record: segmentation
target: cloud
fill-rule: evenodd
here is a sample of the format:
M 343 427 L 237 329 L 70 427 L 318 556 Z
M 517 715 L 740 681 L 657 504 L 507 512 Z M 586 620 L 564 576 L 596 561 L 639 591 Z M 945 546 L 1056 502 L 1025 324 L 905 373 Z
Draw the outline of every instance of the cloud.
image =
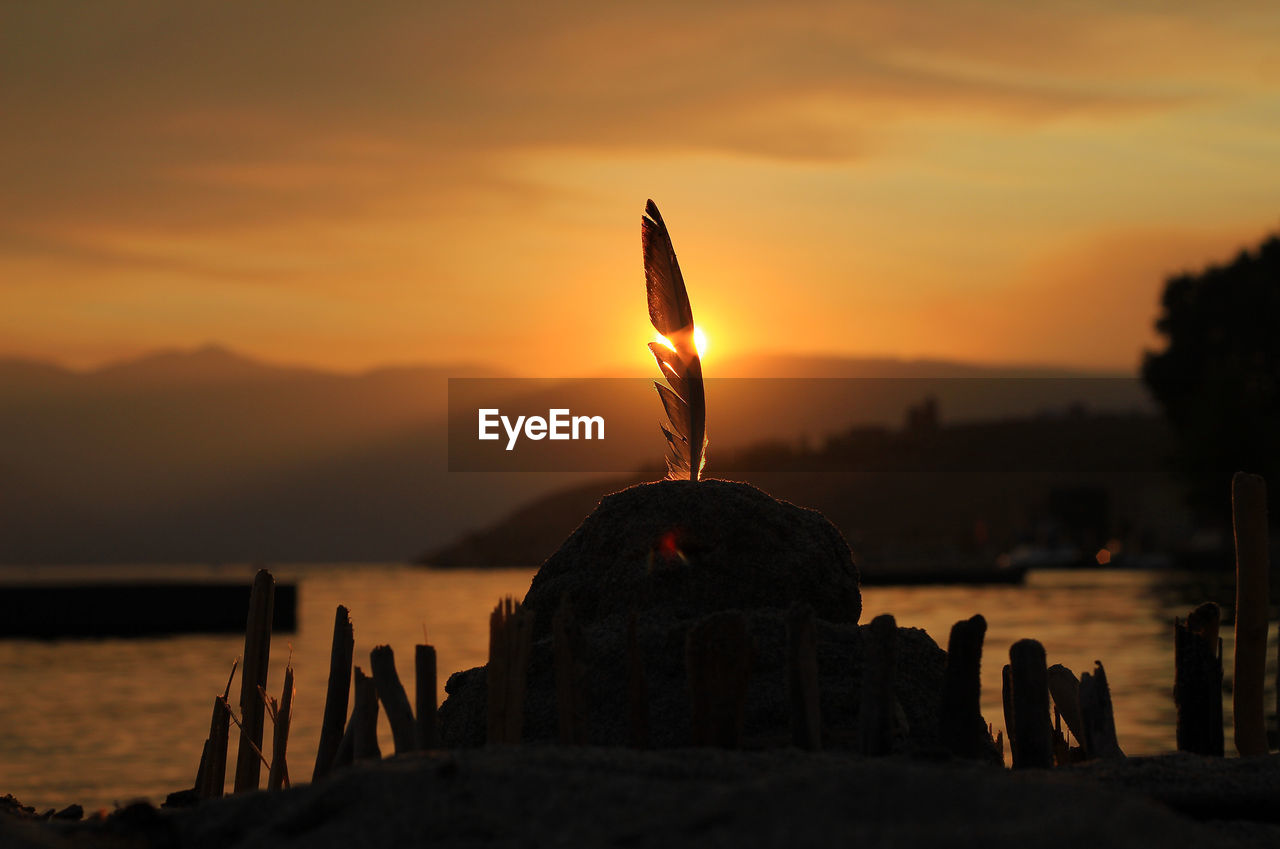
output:
M 1071 3 L 1035 7 L 964 3 L 884 4 L 854 3 L 664 5 L 339 3 L 319 2 L 184 4 L 153 2 L 9 7 L 0 106 L 9 117 L 0 142 L 6 185 L 20 197 L 26 218 L 105 215 L 190 221 L 312 211 L 322 191 L 344 208 L 370 195 L 395 196 L 395 187 L 439 182 L 442 189 L 495 176 L 503 153 L 541 148 L 716 153 L 800 160 L 856 160 L 884 149 L 883 127 L 903 118 L 960 114 L 1018 123 L 1094 115 L 1111 121 L 1219 93 L 1248 70 L 1277 65 L 1265 32 L 1233 32 L 1227 24 L 1251 17 L 1221 11 L 1209 22 L 1184 10 L 1143 17 L 1100 4 L 1088 13 Z M 191 187 L 184 177 L 226 175 Z
M 731 264 L 747 242 L 771 238 L 747 207 L 768 208 L 789 241 L 775 245 L 777 268 L 823 272 L 805 295 L 817 302 L 839 288 L 840 262 L 884 272 L 885 299 L 914 302 L 934 295 L 921 281 L 944 264 L 925 260 L 968 243 L 976 263 L 1043 251 L 1046 231 L 1131 226 L 1156 205 L 1182 211 L 1179 227 L 1195 216 L 1247 218 L 1271 191 L 1269 156 L 1280 77 L 1280 25 L 1274 3 L 1168 4 L 1009 1 L 644 3 L 384 2 L 357 5 L 337 0 L 194 3 L 123 0 L 109 4 L 6 4 L 0 12 L 0 182 L 0 311 L 30 308 L 37 287 L 48 297 L 99 293 L 42 308 L 48 336 L 67 341 L 63 328 L 103 307 L 145 315 L 160 339 L 171 300 L 192 310 L 175 323 L 233 342 L 240 312 L 262 311 L 256 343 L 312 314 L 305 345 L 328 354 L 327 332 L 356 349 L 358 325 L 374 357 L 394 317 L 398 351 L 416 352 L 416 321 L 446 313 L 451 334 L 503 303 L 530 310 L 588 281 L 621 277 L 635 257 L 602 238 L 604 220 L 623 220 L 618 195 L 663 191 L 727 233 L 715 258 Z M 1166 175 L 1205 152 L 1229 162 L 1208 176 L 1172 181 Z M 532 337 L 495 315 L 490 335 L 515 351 Z M 1215 211 L 1203 204 L 1209 179 L 1223 183 Z M 1128 194 L 1118 210 L 1105 200 L 1119 182 Z M 958 286 L 978 281 L 991 267 L 974 265 Z M 1253 123 L 1232 123 L 1245 101 Z M 124 333 L 127 316 L 101 333 Z

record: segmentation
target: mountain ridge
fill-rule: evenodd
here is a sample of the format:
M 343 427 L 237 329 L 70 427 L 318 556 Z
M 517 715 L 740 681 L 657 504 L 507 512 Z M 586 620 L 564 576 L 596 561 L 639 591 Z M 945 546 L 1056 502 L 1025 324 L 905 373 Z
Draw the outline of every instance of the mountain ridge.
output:
M 354 374 L 262 362 L 223 345 L 205 345 L 190 349 L 166 349 L 83 372 L 31 360 L 0 360 L 0 472 L 12 487 L 0 501 L 0 563 L 405 560 L 495 520 L 537 495 L 591 477 L 593 471 L 450 473 L 447 446 L 448 378 L 512 376 L 489 366 L 461 364 L 389 365 Z M 940 386 L 944 411 L 966 414 L 963 398 L 953 403 L 950 394 L 978 387 L 989 393 L 969 405 L 975 414 L 1015 402 L 1023 407 L 1064 404 L 1074 392 L 1093 392 L 1101 405 L 1125 406 L 1139 399 L 1132 381 L 1102 381 L 1101 390 L 1086 380 L 1025 382 L 936 379 L 859 381 L 857 375 L 1016 376 L 1020 372 L 932 361 L 768 356 L 765 362 L 740 361 L 752 374 L 795 374 L 803 369 L 856 378 L 836 385 L 822 380 L 726 381 L 711 410 L 713 465 L 718 452 L 765 438 L 791 440 L 863 421 L 899 421 L 906 406 Z M 611 427 L 610 436 L 622 450 L 617 469 L 635 468 L 661 455 L 656 398 L 638 377 L 636 399 Z M 539 404 L 572 395 L 569 387 L 544 379 Z M 773 393 L 790 392 L 785 415 Z

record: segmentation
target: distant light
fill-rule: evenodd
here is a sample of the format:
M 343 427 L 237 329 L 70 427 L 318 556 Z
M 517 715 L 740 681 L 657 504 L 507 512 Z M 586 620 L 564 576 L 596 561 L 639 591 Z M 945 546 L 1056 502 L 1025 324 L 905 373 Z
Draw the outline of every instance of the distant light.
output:
M 1106 548 L 1101 548 L 1096 555 L 1096 560 L 1099 565 L 1106 565 L 1110 563 L 1112 555 L 1110 551 Z

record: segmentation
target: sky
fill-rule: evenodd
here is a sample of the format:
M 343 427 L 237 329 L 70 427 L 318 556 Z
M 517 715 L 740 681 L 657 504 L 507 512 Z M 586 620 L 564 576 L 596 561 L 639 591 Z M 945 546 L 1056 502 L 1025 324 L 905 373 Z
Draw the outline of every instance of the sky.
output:
M 84 368 L 158 348 L 221 343 L 259 358 L 351 371 L 393 362 L 485 362 L 528 375 L 566 376 L 650 363 L 638 226 L 646 197 L 655 198 L 670 228 L 697 319 L 710 340 L 706 360 L 761 351 L 1134 368 L 1152 335 L 1159 291 L 1167 275 L 1226 259 L 1280 227 L 1280 4 L 1260 2 L 986 2 L 594 3 L 396 2 L 0 2 L 0 356 L 34 357 Z

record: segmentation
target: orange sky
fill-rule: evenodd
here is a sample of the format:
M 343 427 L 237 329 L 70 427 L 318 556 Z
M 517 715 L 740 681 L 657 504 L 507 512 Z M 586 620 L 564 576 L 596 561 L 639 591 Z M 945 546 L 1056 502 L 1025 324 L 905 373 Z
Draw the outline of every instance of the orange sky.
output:
M 755 349 L 1133 367 L 1146 343 L 1164 275 L 1227 257 L 1280 225 L 1280 5 L 1260 2 L 990 2 L 621 4 L 250 2 L 135 2 L 6 4 L 0 16 L 0 354 L 49 358 L 80 367 L 162 346 L 193 346 L 213 339 L 263 358 L 349 369 L 400 361 L 481 360 L 529 374 L 565 375 L 649 362 L 638 225 L 645 198 L 656 198 L 673 233 L 697 315 L 719 357 Z

